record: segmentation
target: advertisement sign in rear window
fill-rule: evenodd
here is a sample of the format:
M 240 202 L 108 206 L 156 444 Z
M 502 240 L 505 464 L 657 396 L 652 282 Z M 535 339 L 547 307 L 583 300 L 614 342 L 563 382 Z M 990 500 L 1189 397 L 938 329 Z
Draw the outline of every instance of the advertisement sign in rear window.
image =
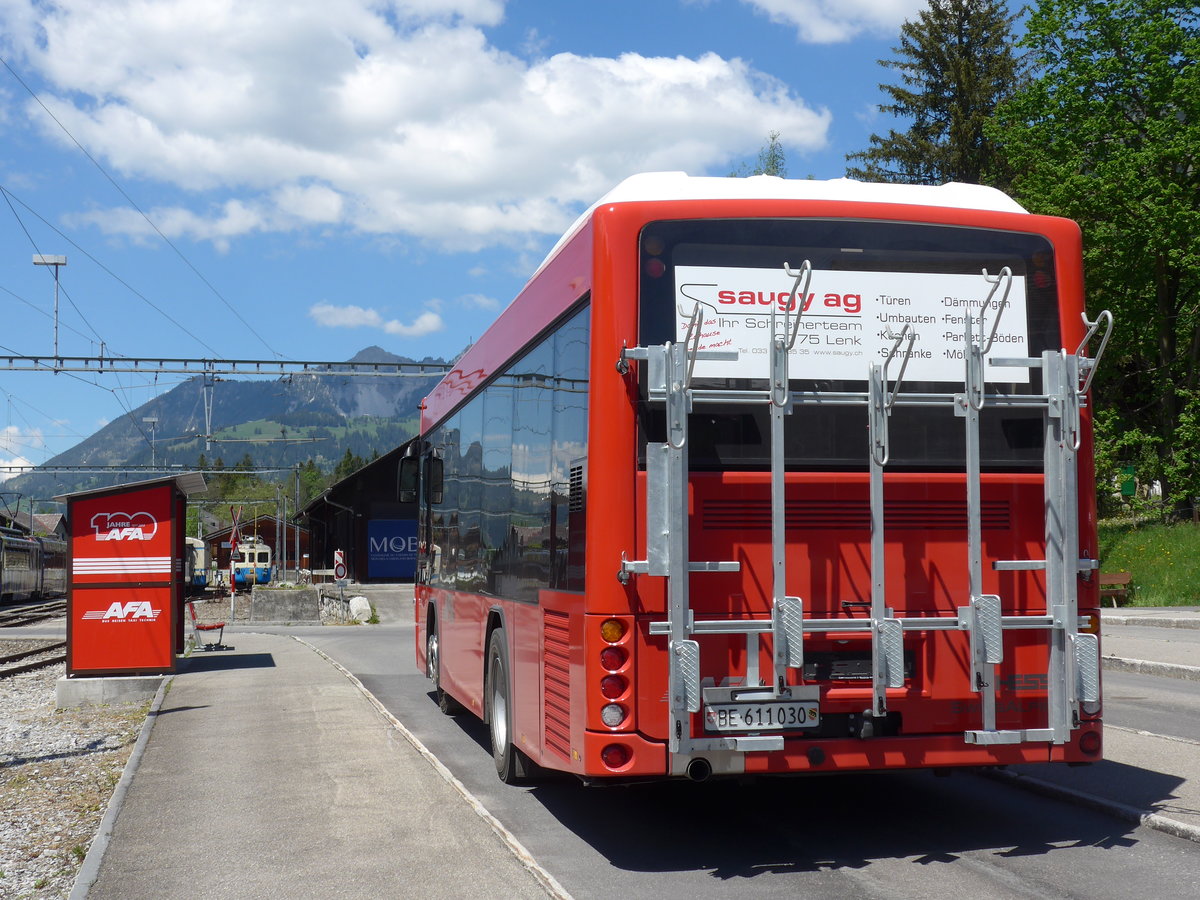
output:
M 789 374 L 792 379 L 835 380 L 866 380 L 870 363 L 881 362 L 906 324 L 915 338 L 905 378 L 912 381 L 963 382 L 969 316 L 978 335 L 978 318 L 993 286 L 980 275 L 865 271 L 814 270 L 806 297 L 790 299 L 796 279 L 780 269 L 680 265 L 675 268 L 677 309 L 676 340 L 683 340 L 697 302 L 704 309 L 699 350 L 737 351 L 738 359 L 727 361 L 698 360 L 694 374 L 700 378 L 767 378 L 772 308 L 780 331 L 790 306 L 804 307 L 795 343 L 789 355 Z M 1029 354 L 1025 278 L 1013 276 L 989 357 L 1024 357 Z M 1028 368 L 988 368 L 988 381 L 1029 383 Z M 985 327 L 990 331 L 1004 292 L 1001 286 L 985 313 Z

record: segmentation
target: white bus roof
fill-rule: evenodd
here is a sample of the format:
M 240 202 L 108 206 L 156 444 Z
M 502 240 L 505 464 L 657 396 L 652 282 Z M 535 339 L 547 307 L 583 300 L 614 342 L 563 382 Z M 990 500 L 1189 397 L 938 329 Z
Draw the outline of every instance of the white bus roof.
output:
M 826 180 L 788 179 L 764 175 L 745 177 L 692 177 L 680 172 L 638 174 L 627 178 L 592 207 L 610 203 L 649 200 L 731 199 L 785 199 L 888 203 L 961 208 L 1020 213 L 1027 211 L 1001 191 L 990 187 L 953 182 L 937 186 L 867 182 L 844 178 Z
M 745 177 L 694 177 L 682 172 L 639 173 L 625 179 L 585 211 L 549 252 L 543 266 L 582 225 L 598 207 L 614 203 L 665 200 L 772 199 L 838 201 L 930 206 L 1014 213 L 1028 213 L 1023 207 L 1003 192 L 991 187 L 953 182 L 937 186 L 867 182 L 844 178 L 824 180 L 783 178 L 765 175 Z

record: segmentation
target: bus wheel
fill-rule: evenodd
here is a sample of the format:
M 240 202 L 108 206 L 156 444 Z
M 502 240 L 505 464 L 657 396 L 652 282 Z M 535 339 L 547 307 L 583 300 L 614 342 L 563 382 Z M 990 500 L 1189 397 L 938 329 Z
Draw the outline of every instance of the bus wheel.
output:
M 463 706 L 455 700 L 440 687 L 440 656 L 438 635 L 435 624 L 427 631 L 427 675 L 433 682 L 435 695 L 439 708 L 444 714 L 453 716 L 463 711 Z
M 488 643 L 486 698 L 493 756 L 498 776 L 505 784 L 522 784 L 535 778 L 538 767 L 512 743 L 512 709 L 510 703 L 510 684 L 505 633 L 502 628 L 497 628 L 492 633 Z

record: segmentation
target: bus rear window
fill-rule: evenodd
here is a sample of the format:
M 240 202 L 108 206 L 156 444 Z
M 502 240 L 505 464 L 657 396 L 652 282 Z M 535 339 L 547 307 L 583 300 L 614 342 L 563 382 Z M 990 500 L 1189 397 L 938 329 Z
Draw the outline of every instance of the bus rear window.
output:
M 977 328 L 981 310 L 988 330 L 1000 314 L 990 358 L 1037 356 L 1060 345 L 1053 251 L 1048 241 L 1039 235 L 945 225 L 817 219 L 655 221 L 645 228 L 641 236 L 640 339 L 643 346 L 682 340 L 694 309 L 701 309 L 701 349 L 737 351 L 737 360 L 698 361 L 692 387 L 711 390 L 764 390 L 767 382 L 772 310 L 781 329 L 784 314 L 802 312 L 788 366 L 792 392 L 865 393 L 869 366 L 881 360 L 905 326 L 915 336 L 901 392 L 947 394 L 963 390 L 967 327 Z M 788 423 L 785 452 L 789 470 L 832 470 L 863 467 L 867 464 L 866 408 L 824 403 L 798 403 Z M 690 426 L 690 462 L 693 469 L 768 468 L 769 413 L 765 407 L 703 404 L 695 407 Z M 947 406 L 895 408 L 891 425 L 891 467 L 945 470 L 964 466 L 965 442 L 962 421 Z M 989 469 L 1038 469 L 1042 461 L 1043 424 L 1040 412 L 995 405 L 985 408 L 981 422 L 982 462 Z M 1041 393 L 1040 374 L 1036 369 L 988 366 L 988 392 L 1013 395 Z M 661 405 L 641 403 L 642 442 L 665 439 Z M 792 299 L 796 278 L 786 273 L 807 261 L 813 269 L 807 295 Z M 1012 277 L 994 293 L 983 272 L 994 277 L 1007 267 Z

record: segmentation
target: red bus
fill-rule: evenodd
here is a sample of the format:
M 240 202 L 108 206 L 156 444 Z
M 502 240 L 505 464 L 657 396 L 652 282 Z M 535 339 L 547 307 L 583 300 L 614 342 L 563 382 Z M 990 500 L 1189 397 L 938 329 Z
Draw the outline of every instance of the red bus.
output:
M 421 433 L 401 467 L 401 493 L 419 501 L 419 557 L 415 595 L 416 655 L 446 713 L 467 710 L 489 723 L 497 771 L 505 783 L 532 778 L 541 767 L 599 780 L 1097 761 L 1101 756 L 1096 541 L 1088 387 L 1112 320 L 1084 316 L 1080 231 L 1071 221 L 1032 215 L 997 190 L 969 185 L 915 186 L 750 178 L 692 178 L 672 172 L 630 177 L 580 218 L 514 301 L 423 402 Z

